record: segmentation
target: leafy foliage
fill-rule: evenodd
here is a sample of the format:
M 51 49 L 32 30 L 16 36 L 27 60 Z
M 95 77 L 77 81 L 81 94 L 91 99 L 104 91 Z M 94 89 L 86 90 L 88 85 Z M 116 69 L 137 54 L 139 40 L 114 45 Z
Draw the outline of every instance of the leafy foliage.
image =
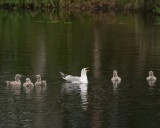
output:
M 94 8 L 93 6 L 103 7 L 103 5 L 106 6 L 106 5 L 110 7 L 112 6 L 113 7 L 118 8 L 116 7 L 123 9 L 130 9 L 139 10 L 143 10 L 143 9 L 151 12 L 160 14 L 160 0 L 0 0 L 0 6 L 3 7 L 4 5 L 8 7 L 12 7 L 13 5 L 19 7 L 26 7 L 28 8 L 32 6 L 32 8 L 39 7 L 53 8 L 68 7 L 70 8 L 71 7 L 74 5 L 79 5 L 75 7 L 80 7 L 84 8 L 81 6 L 86 6 L 86 8 L 90 8 L 88 7 Z

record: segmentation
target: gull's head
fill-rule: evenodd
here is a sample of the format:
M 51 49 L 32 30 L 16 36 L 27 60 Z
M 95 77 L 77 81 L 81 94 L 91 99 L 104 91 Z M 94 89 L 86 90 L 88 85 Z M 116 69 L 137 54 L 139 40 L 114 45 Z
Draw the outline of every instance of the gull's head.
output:
M 154 75 L 153 71 L 149 71 L 149 76 L 153 76 Z
M 30 78 L 26 78 L 26 82 L 31 82 Z
M 116 77 L 117 75 L 117 70 L 114 70 L 113 72 L 113 76 Z
M 40 76 L 39 74 L 35 76 L 38 80 L 39 79 L 41 78 L 41 74 Z
M 81 71 L 81 76 L 83 75 L 87 75 L 86 74 L 89 70 L 88 69 L 89 67 L 85 68 L 84 67 Z
M 83 68 L 82 71 L 86 72 L 90 71 L 88 69 L 89 67 L 85 68 Z

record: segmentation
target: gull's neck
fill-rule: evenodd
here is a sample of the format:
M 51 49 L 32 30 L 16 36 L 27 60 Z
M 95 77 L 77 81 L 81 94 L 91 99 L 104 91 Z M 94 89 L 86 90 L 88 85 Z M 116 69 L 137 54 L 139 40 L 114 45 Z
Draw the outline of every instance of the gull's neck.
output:
M 81 73 L 81 78 L 87 82 L 88 82 L 87 76 L 87 72 L 86 72 L 82 70 Z

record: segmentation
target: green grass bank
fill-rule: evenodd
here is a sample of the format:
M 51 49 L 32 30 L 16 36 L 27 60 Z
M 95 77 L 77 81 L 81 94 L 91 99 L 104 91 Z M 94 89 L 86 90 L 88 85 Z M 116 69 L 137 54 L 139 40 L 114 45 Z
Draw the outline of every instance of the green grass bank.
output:
M 160 0 L 0 0 L 0 6 L 1 8 L 10 9 L 20 9 L 18 8 L 27 9 L 44 9 L 59 10 L 64 9 L 62 10 L 67 10 L 90 11 L 105 11 L 112 10 L 131 11 L 140 11 L 149 12 L 153 13 L 160 14 Z

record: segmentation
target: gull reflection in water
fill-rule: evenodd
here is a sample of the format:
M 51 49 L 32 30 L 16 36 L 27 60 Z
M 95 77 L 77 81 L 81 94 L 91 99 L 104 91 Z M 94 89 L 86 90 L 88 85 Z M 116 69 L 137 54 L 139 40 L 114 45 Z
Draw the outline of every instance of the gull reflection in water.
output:
M 148 85 L 153 86 L 155 85 L 156 81 L 157 80 L 149 80 L 148 83 Z
M 31 99 L 31 92 L 32 92 L 34 87 L 32 86 L 30 87 L 23 87 L 25 91 L 26 95 L 27 100 L 28 99 Z
M 156 88 L 154 88 L 156 85 L 155 86 L 156 80 L 149 80 L 148 82 L 150 93 L 150 95 L 152 95 L 154 94 L 154 90 Z M 152 93 L 153 93 L 153 94 L 152 94 Z
M 76 92 L 80 91 L 81 101 L 81 105 L 83 110 L 87 110 L 88 101 L 87 98 L 87 94 L 88 84 L 84 84 L 72 83 L 64 83 L 62 87 L 62 93 L 69 93 Z
M 88 101 L 87 100 L 87 94 L 88 84 L 80 84 L 81 96 L 82 109 L 87 110 Z
M 36 92 L 36 94 L 40 94 L 44 92 L 46 92 L 46 86 L 35 86 Z
M 114 81 L 112 82 L 113 86 L 113 92 L 114 94 L 117 93 L 117 89 L 119 84 L 120 84 L 118 81 Z

